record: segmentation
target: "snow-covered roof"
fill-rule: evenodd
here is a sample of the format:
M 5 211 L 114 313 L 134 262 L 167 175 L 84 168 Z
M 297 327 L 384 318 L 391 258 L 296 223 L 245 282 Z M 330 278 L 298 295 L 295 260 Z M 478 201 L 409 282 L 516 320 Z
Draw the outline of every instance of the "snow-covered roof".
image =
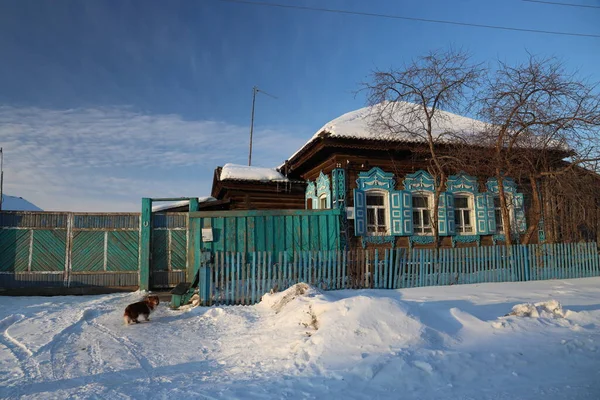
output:
M 183 200 L 181 201 L 165 203 L 164 203 L 152 207 L 152 211 L 154 212 L 166 210 L 177 207 L 187 206 L 189 204 L 189 200 Z M 212 201 L 216 201 L 215 197 L 210 196 L 207 196 L 203 197 L 199 197 L 197 202 L 202 203 Z
M 220 175 L 220 180 L 233 180 L 256 181 L 266 182 L 271 181 L 288 181 L 288 178 L 275 169 L 271 168 L 247 166 L 228 163 L 222 167 Z
M 21 197 L 11 196 L 3 194 L 2 197 L 2 210 L 11 211 L 44 211 L 38 207 L 26 200 Z
M 404 102 L 385 102 L 374 106 L 370 106 L 346 113 L 322 126 L 312 137 L 309 141 L 289 158 L 292 159 L 311 143 L 324 135 L 331 137 L 371 140 L 380 140 L 400 142 L 418 142 L 423 140 L 406 132 L 391 132 L 373 128 L 375 107 L 385 107 L 389 110 L 393 110 L 389 116 L 403 123 L 407 123 L 402 118 L 402 114 L 414 107 L 420 107 L 415 104 Z M 483 122 L 441 110 L 437 110 L 432 133 L 436 136 L 450 132 L 472 133 L 483 130 L 487 125 Z M 417 132 L 421 128 L 415 120 L 414 126 L 406 127 Z

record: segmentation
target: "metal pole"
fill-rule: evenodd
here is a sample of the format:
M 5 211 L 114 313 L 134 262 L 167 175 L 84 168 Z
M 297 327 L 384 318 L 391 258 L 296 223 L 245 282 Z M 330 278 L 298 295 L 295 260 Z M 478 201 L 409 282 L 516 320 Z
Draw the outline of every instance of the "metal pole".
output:
M 3 148 L 0 147 L 0 211 L 2 211 L 3 201 Z
M 252 108 L 251 119 L 250 136 L 249 153 L 248 166 L 251 166 L 252 151 L 253 131 L 254 118 L 256 94 L 258 90 L 257 86 L 253 86 L 253 97 Z

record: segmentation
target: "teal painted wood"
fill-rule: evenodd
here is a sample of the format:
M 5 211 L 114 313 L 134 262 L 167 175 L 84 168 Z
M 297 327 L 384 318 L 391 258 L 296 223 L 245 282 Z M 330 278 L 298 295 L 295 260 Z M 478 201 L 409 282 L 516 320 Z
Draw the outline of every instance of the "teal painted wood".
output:
M 242 253 L 222 252 L 215 254 L 213 266 L 215 282 L 211 282 L 211 293 L 215 293 L 215 302 L 222 304 L 253 304 L 259 301 L 262 295 L 274 289 L 283 290 L 297 282 L 305 282 L 325 290 L 333 290 L 348 287 L 349 281 L 346 265 L 350 259 L 356 265 L 353 271 L 360 270 L 356 281 L 352 283 L 353 287 L 384 289 L 404 287 L 438 286 L 452 284 L 514 281 L 520 279 L 538 280 L 544 278 L 551 278 L 552 274 L 543 275 L 540 271 L 547 267 L 548 257 L 559 257 L 552 250 L 562 250 L 567 275 L 577 279 L 597 272 L 598 256 L 595 245 L 585 244 L 559 245 L 515 245 L 508 249 L 503 246 L 440 249 L 438 253 L 433 249 L 413 249 L 409 253 L 403 249 L 357 252 L 351 253 L 365 259 L 347 258 L 350 253 L 335 251 L 304 251 L 294 254 L 293 259 L 288 258 L 287 252 L 281 252 L 276 256 L 270 252 L 252 252 L 252 263 L 245 264 Z
M 140 290 L 148 290 L 150 286 L 150 257 L 151 235 L 151 213 L 152 201 L 148 198 L 142 198 L 141 221 L 140 252 L 140 261 L 139 271 L 140 269 L 139 286 Z
M 596 243 L 589 243 L 589 252 L 591 260 L 591 276 L 598 276 L 597 266 L 597 262 L 600 257 L 596 249 L 597 246 Z
M 594 267 L 594 276 L 600 276 L 600 252 L 598 252 L 598 245 L 595 243 L 590 243 L 590 244 L 592 248 Z

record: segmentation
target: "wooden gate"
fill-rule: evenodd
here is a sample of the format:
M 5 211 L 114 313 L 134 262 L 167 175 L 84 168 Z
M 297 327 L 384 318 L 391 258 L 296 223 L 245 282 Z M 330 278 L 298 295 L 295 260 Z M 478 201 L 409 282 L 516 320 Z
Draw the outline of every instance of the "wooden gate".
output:
M 328 210 L 249 210 L 231 211 L 193 212 L 189 213 L 188 271 L 187 278 L 191 282 L 203 259 L 212 258 L 215 252 L 235 252 L 245 254 L 264 251 L 276 253 L 284 252 L 291 255 L 295 252 L 314 250 L 340 250 L 340 224 L 341 210 L 336 209 Z

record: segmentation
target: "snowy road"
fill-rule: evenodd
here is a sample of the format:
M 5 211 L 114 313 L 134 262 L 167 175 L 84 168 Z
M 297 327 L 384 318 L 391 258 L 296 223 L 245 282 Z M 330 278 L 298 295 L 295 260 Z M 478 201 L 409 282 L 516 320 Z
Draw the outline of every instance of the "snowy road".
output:
M 486 284 L 397 290 L 362 290 L 319 293 L 311 289 L 303 295 L 291 296 L 290 291 L 266 297 L 258 306 L 195 308 L 184 311 L 172 311 L 163 303 L 148 323 L 124 327 L 121 313 L 126 305 L 140 298 L 140 293 L 77 297 L 0 297 L 0 398 L 64 399 L 69 398 L 132 399 L 282 399 L 345 398 L 356 399 L 600 399 L 600 278 L 583 279 L 507 284 Z M 565 313 L 504 317 L 516 304 L 541 301 L 559 300 Z

